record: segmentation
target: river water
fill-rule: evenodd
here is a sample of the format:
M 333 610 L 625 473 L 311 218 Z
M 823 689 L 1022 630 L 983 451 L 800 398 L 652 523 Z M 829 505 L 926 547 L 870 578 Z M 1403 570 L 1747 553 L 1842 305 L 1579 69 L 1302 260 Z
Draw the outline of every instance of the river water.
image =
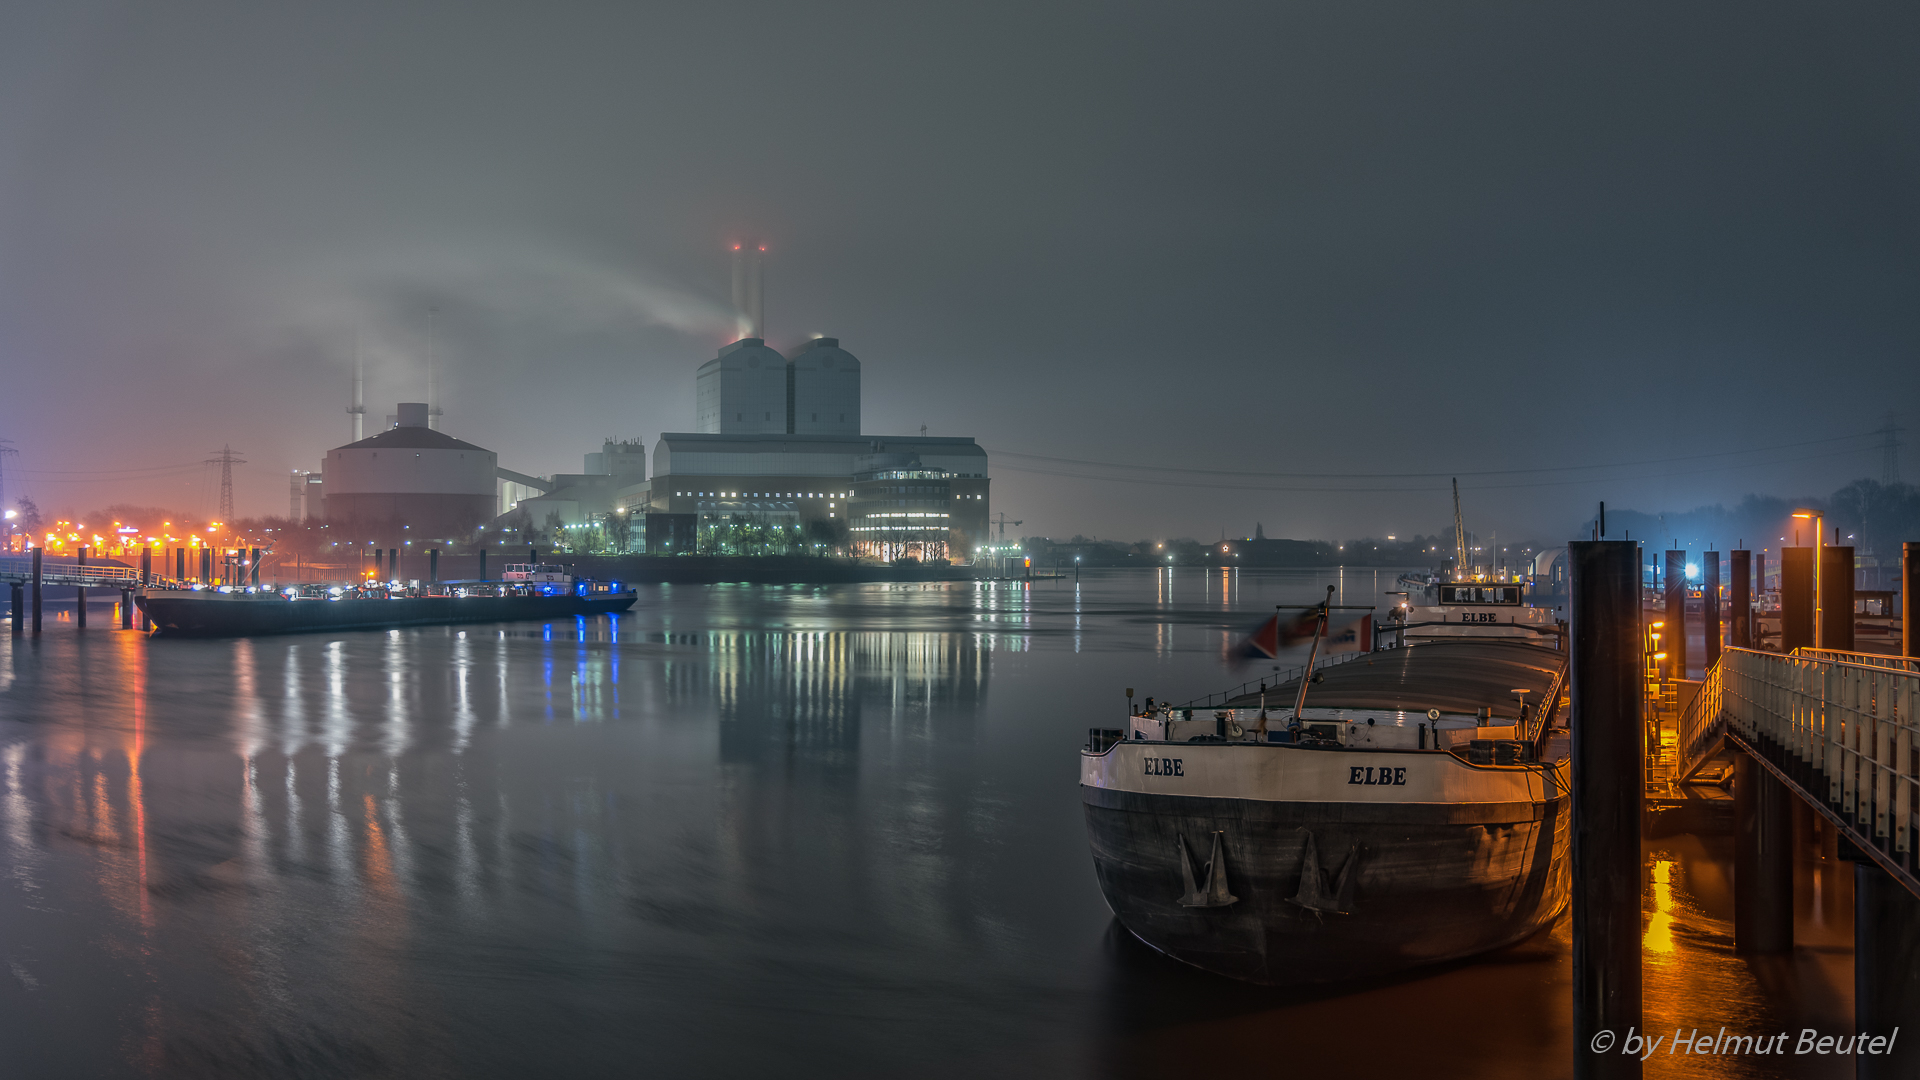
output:
M 1332 583 L 1342 603 L 1388 603 L 1394 572 L 1174 570 L 1016 583 L 647 589 L 623 618 L 212 641 L 148 639 L 96 612 L 87 631 L 56 611 L 41 638 L 0 637 L 0 1051 L 6 1076 L 1188 1076 L 1223 1069 L 1267 1075 L 1550 1077 L 1571 1074 L 1567 924 L 1492 957 L 1373 984 L 1285 995 L 1204 976 L 1148 952 L 1111 923 L 1088 860 L 1075 773 L 1087 727 L 1122 724 L 1126 688 L 1179 701 L 1262 674 L 1228 666 L 1229 646 L 1276 605 L 1315 602 Z M 1648 1023 L 1847 1029 L 1851 1011 L 1847 876 L 1824 862 L 1802 873 L 1802 949 L 1762 964 L 1731 953 L 1728 840 L 1681 835 L 1648 845 Z M 1839 1061 L 1650 1060 L 1648 1075 L 1842 1076 Z

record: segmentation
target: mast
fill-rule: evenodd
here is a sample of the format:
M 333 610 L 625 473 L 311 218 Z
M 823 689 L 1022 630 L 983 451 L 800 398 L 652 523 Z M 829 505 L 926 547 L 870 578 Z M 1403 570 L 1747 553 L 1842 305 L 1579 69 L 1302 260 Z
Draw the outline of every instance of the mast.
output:
M 1457 478 L 1454 478 L 1452 482 L 1456 539 L 1456 561 L 1455 578 L 1460 581 L 1467 568 L 1467 554 L 1465 536 L 1460 507 Z

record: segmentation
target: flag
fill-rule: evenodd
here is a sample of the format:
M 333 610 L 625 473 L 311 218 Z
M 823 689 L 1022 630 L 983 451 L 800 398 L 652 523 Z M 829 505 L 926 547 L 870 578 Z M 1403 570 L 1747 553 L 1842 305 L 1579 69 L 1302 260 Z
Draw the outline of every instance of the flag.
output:
M 1237 648 L 1234 655 L 1239 659 L 1250 660 L 1265 658 L 1270 659 L 1276 657 L 1280 647 L 1280 625 L 1279 616 L 1275 614 L 1259 624 Z
M 1303 610 L 1289 619 L 1279 632 L 1280 643 L 1284 648 L 1310 643 L 1317 632 L 1320 610 L 1317 606 Z
M 1374 638 L 1372 613 L 1368 613 L 1357 620 L 1338 627 L 1329 627 L 1327 639 L 1321 650 L 1323 654 L 1371 652 Z

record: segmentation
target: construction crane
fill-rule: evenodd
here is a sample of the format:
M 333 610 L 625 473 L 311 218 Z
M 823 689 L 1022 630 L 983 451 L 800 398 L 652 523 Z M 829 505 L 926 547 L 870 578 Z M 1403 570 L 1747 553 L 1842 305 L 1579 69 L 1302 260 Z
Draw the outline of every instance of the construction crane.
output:
M 1005 549 L 1005 528 L 1010 524 L 1018 527 L 1024 523 L 1020 520 L 1008 520 L 1003 511 L 998 516 L 998 540 L 995 554 L 1001 562 L 1002 572 L 1011 576 L 1012 568 L 1006 564 L 1008 559 Z M 990 518 L 990 524 L 994 523 Z
M 1008 521 L 1004 511 L 998 515 L 998 544 L 1003 547 L 1005 543 L 1005 528 L 1010 524 L 1017 527 L 1023 524 L 1023 521 L 1019 520 Z
M 1456 557 L 1455 580 L 1463 580 L 1467 567 L 1467 551 L 1459 498 L 1457 478 L 1453 478 L 1452 484 L 1454 511 L 1454 521 L 1456 536 Z

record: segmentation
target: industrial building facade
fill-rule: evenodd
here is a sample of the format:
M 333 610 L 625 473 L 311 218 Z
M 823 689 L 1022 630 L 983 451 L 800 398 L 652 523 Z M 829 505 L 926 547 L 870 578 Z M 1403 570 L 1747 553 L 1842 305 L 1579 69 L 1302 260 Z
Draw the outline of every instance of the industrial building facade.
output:
M 667 433 L 655 445 L 653 482 L 632 507 L 648 513 L 648 551 L 657 552 L 656 539 L 672 536 L 682 550 L 720 551 L 752 544 L 799 551 L 842 546 L 871 557 L 970 560 L 973 548 L 986 540 L 990 482 L 986 452 L 970 437 L 851 438 L 823 435 L 726 435 Z M 874 531 L 882 523 L 903 527 L 908 513 L 919 514 L 910 539 L 898 528 Z M 912 482 L 879 478 L 886 472 L 905 470 L 925 474 Z M 870 505 L 870 500 L 889 502 L 913 498 L 914 507 Z M 937 487 L 939 492 L 893 492 L 891 487 Z
M 654 475 L 647 487 L 630 492 L 620 509 L 647 514 L 646 548 L 649 552 L 776 553 L 840 549 L 873 558 L 971 559 L 974 548 L 987 541 L 989 481 L 987 455 L 972 438 L 861 435 L 861 362 L 831 337 L 813 338 L 784 357 L 755 336 L 724 346 L 696 375 L 696 433 L 663 433 L 654 450 Z

